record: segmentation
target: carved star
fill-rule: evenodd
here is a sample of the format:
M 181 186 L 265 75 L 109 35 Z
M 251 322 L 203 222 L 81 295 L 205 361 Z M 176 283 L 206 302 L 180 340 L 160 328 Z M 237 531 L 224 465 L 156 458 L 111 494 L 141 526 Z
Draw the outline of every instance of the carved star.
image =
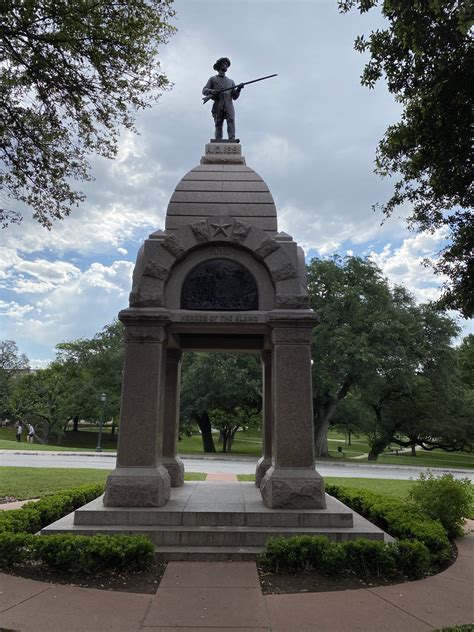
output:
M 232 227 L 232 223 L 225 223 L 222 219 L 217 223 L 210 223 L 211 228 L 214 229 L 213 237 L 214 237 L 221 233 L 226 237 L 228 237 L 227 231 Z

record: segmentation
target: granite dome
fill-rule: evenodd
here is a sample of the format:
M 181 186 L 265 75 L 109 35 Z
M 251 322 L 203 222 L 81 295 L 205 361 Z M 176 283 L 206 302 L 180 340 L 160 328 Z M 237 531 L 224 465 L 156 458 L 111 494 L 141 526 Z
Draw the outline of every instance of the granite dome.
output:
M 212 154 L 213 145 L 207 145 L 206 154 L 201 160 L 201 164 L 187 173 L 177 185 L 168 205 L 165 228 L 167 233 L 172 233 L 186 225 L 206 219 L 220 216 L 231 217 L 261 229 L 273 237 L 278 233 L 276 207 L 272 196 L 264 180 L 252 169 L 246 165 L 244 157 L 235 153 L 220 155 Z M 234 153 L 237 148 L 241 152 L 240 144 L 231 146 Z

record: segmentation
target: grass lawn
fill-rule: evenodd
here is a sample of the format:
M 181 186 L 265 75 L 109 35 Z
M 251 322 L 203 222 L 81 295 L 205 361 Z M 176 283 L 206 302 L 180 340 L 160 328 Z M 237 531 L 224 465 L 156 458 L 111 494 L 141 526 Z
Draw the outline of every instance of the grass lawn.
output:
M 407 480 L 375 479 L 361 478 L 349 478 L 325 477 L 324 479 L 327 484 L 336 484 L 341 486 L 367 490 L 394 497 L 406 497 L 414 482 Z M 247 475 L 237 475 L 238 481 L 254 481 L 255 478 L 253 474 Z
M 380 456 L 377 462 L 381 464 L 389 464 L 433 467 L 440 468 L 452 468 L 469 469 L 474 467 L 474 453 L 452 452 L 445 452 L 440 450 L 436 450 L 429 452 L 420 450 L 416 452 L 416 457 L 412 457 L 410 453 L 401 453 L 391 456 Z
M 104 483 L 109 472 L 105 470 L 73 468 L 75 469 L 55 468 L 13 467 L 0 467 L 0 498 L 8 496 L 23 499 L 36 498 L 48 495 L 85 484 Z M 205 480 L 206 473 L 185 473 L 185 480 Z
M 63 438 L 61 445 L 43 445 L 36 441 L 34 444 L 27 444 L 25 435 L 22 442 L 18 443 L 15 438 L 15 431 L 11 428 L 0 428 L 0 449 L 18 450 L 53 451 L 94 451 L 97 445 L 98 435 L 97 430 L 92 429 L 76 432 L 68 431 Z M 261 437 L 252 433 L 238 432 L 232 448 L 232 453 L 237 454 L 255 456 L 261 456 Z M 201 435 L 194 435 L 190 437 L 183 436 L 178 445 L 178 453 L 183 454 L 203 454 Z M 109 429 L 103 434 L 101 444 L 104 451 L 116 451 L 116 439 L 111 438 Z M 217 453 L 221 453 L 221 446 L 218 442 L 218 433 L 214 433 L 214 441 Z

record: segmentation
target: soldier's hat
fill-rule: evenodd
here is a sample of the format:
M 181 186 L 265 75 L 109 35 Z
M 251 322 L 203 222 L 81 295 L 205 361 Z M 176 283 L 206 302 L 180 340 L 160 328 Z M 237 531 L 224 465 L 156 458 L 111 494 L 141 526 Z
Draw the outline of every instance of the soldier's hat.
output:
M 226 63 L 229 68 L 231 64 L 231 63 L 229 59 L 226 57 L 221 57 L 223 58 L 219 58 L 213 66 L 213 69 L 217 71 L 218 71 L 222 63 L 224 62 Z

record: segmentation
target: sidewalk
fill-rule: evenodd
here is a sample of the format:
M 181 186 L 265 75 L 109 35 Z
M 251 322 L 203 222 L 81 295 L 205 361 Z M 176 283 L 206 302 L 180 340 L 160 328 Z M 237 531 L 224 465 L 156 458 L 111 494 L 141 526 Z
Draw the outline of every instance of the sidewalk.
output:
M 216 563 L 170 562 L 156 595 L 123 593 L 50 584 L 0 574 L 0 628 L 10 631 L 33 632 L 140 632 L 381 632 L 418 632 L 474 622 L 474 532 L 462 539 L 457 542 L 459 554 L 455 564 L 441 574 L 419 581 L 389 586 L 334 592 L 263 596 L 261 591 L 255 564 L 250 562 Z M 474 522 L 470 521 L 469 527 L 474 530 Z

